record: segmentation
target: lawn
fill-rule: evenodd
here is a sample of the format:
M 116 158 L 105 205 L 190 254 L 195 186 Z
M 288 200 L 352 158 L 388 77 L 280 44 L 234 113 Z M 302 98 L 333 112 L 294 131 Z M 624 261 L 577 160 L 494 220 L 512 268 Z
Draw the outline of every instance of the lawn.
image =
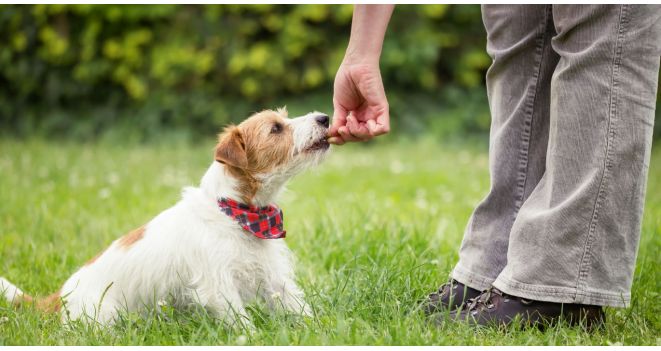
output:
M 228 330 L 201 311 L 178 312 L 166 309 L 160 314 L 144 318 L 130 316 L 110 329 L 82 326 L 62 327 L 56 318 L 27 309 L 16 310 L 0 301 L 0 345 L 52 344 L 121 345 L 237 344 L 260 345 L 372 344 L 383 345 L 488 345 L 661 344 L 659 248 L 661 237 L 661 149 L 654 152 L 650 172 L 643 230 L 630 309 L 607 309 L 608 327 L 590 334 L 578 328 L 558 327 L 547 330 L 474 330 L 451 324 L 435 327 L 413 306 L 446 279 L 455 262 L 463 230 L 472 209 L 488 189 L 486 142 L 442 145 L 426 139 L 335 148 L 326 163 L 296 178 L 280 202 L 286 215 L 287 242 L 298 258 L 298 278 L 316 315 L 308 319 L 280 314 L 270 315 L 258 304 L 250 310 L 258 330 L 252 334 L 237 330 Z M 196 184 L 210 163 L 213 136 L 199 145 L 176 144 L 124 145 L 116 143 L 81 144 L 62 142 L 0 140 L 0 273 L 31 294 L 42 295 L 52 292 L 79 266 L 118 237 L 177 202 L 182 186 Z

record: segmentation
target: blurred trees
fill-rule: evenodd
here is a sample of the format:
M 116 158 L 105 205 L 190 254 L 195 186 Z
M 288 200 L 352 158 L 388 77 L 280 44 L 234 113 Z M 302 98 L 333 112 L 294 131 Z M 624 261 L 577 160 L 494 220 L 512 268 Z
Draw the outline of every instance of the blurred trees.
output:
M 286 103 L 295 110 L 330 108 L 333 77 L 347 45 L 352 13 L 352 5 L 0 5 L 0 124 L 2 131 L 24 135 L 38 131 L 52 135 L 93 136 L 121 124 L 139 131 L 179 128 L 207 133 L 230 121 L 240 120 L 253 111 Z M 491 59 L 485 53 L 485 38 L 478 5 L 401 5 L 396 8 L 387 36 L 382 58 L 382 71 L 396 122 L 408 126 L 424 125 L 439 114 L 438 105 L 443 100 L 448 114 L 463 120 L 446 123 L 454 130 L 484 130 L 489 127 L 482 79 Z M 478 104 L 464 112 L 467 103 Z
M 244 117 L 254 110 L 283 104 L 285 99 L 293 109 L 329 107 L 333 78 L 347 44 L 352 14 L 351 5 L 62 5 L 0 5 L 0 122 L 3 130 L 26 135 L 37 130 L 50 134 L 94 135 L 119 123 L 129 123 L 133 128 L 148 129 L 166 126 L 207 130 Z M 390 95 L 398 95 L 397 91 L 426 92 L 436 96 L 439 88 L 448 85 L 469 89 L 481 86 L 484 72 L 490 61 L 484 50 L 484 37 L 478 6 L 429 5 L 425 6 L 399 6 L 393 18 L 383 53 L 382 70 Z M 398 106 L 406 109 L 407 101 L 401 101 Z

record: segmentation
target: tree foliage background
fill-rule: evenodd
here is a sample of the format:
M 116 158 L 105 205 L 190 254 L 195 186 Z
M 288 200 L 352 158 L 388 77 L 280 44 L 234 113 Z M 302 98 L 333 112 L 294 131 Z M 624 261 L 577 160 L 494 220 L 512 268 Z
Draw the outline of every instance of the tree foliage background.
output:
M 184 131 L 192 136 L 214 132 L 224 124 L 241 120 L 253 111 L 286 104 L 294 112 L 331 109 L 332 82 L 348 41 L 353 6 L 347 5 L 0 5 L 0 122 L 2 133 L 22 136 L 41 133 L 50 136 L 69 136 L 86 139 L 93 138 L 109 130 L 119 130 L 143 138 L 155 137 L 165 130 Z M 386 38 L 381 65 L 395 126 L 413 133 L 430 130 L 443 134 L 486 131 L 490 125 L 483 78 L 491 60 L 485 53 L 485 36 L 478 5 L 399 5 L 395 11 Z

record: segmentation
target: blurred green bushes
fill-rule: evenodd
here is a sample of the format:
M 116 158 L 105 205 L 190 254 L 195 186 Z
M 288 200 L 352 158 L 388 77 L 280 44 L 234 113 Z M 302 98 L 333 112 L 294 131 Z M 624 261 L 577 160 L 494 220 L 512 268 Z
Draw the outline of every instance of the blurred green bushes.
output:
M 22 136 L 38 133 L 50 136 L 71 136 L 84 139 L 94 138 L 110 131 L 121 137 L 150 138 L 175 130 L 193 138 L 202 133 L 209 135 L 226 123 L 240 120 L 252 112 L 263 108 L 287 105 L 293 114 L 314 110 L 331 111 L 332 82 L 348 41 L 352 12 L 350 5 L 0 5 L 0 133 Z M 399 5 L 395 11 L 387 34 L 382 57 L 382 73 L 391 104 L 393 122 L 397 130 L 430 131 L 444 135 L 455 135 L 473 131 L 485 132 L 490 122 L 482 78 L 491 61 L 485 52 L 485 36 L 478 5 Z
M 3 131 L 21 135 L 41 133 L 89 138 L 121 125 L 137 133 L 158 133 L 165 128 L 207 133 L 230 121 L 240 120 L 253 111 L 286 103 L 293 112 L 316 109 L 330 111 L 332 82 L 348 41 L 352 12 L 351 5 L 75 5 L 0 5 L 0 122 Z M 417 120 L 403 123 L 415 127 L 421 116 L 410 116 L 408 100 L 429 97 L 419 106 L 429 106 L 428 115 L 439 103 L 441 87 L 449 87 L 467 93 L 472 89 L 481 89 L 484 72 L 491 61 L 484 51 L 485 40 L 478 6 L 427 5 L 423 6 L 398 6 L 389 29 L 382 58 L 382 72 L 392 101 L 393 117 Z M 488 114 L 483 113 L 465 123 L 479 125 L 488 122 Z

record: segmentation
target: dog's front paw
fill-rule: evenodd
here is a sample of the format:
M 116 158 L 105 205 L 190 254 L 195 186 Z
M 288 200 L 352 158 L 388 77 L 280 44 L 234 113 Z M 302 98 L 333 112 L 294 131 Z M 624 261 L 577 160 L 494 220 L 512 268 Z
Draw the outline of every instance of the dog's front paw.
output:
M 286 310 L 291 313 L 297 314 L 304 317 L 312 317 L 313 313 L 312 309 L 308 303 L 304 299 L 300 297 L 294 297 L 290 299 L 286 305 Z
M 305 301 L 303 304 L 303 307 L 300 313 L 300 315 L 304 316 L 305 317 L 313 317 L 313 314 L 312 309 L 309 304 L 308 305 Z

